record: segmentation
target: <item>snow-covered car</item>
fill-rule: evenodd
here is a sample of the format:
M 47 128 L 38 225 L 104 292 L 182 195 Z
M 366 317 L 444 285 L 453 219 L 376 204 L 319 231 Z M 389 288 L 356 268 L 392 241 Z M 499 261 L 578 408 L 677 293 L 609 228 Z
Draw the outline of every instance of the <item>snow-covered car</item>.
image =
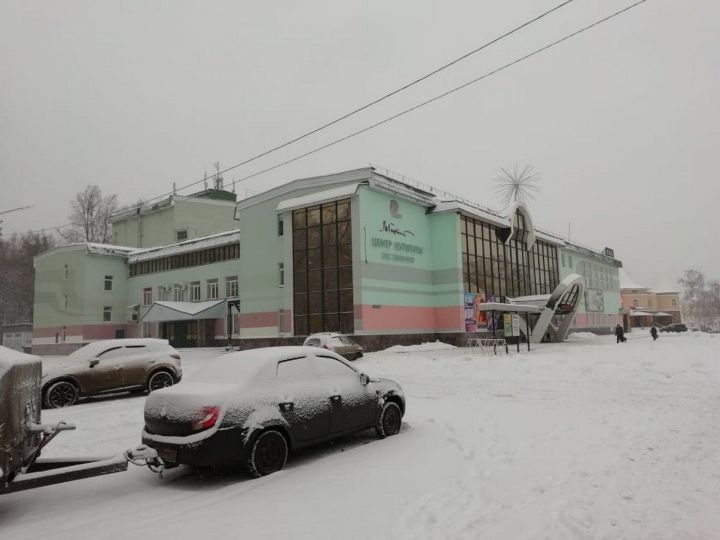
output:
M 688 331 L 688 327 L 683 323 L 672 323 L 668 325 L 660 328 L 660 332 L 684 332 Z
M 213 360 L 201 368 L 179 386 L 160 390 L 149 395 L 145 404 L 145 425 L 142 435 L 142 443 L 155 449 L 167 466 L 186 464 L 195 466 L 244 465 L 252 476 L 260 477 L 279 470 L 284 466 L 290 451 L 373 427 L 381 438 L 399 433 L 405 409 L 405 397 L 399 385 L 391 380 L 373 378 L 359 371 L 335 352 L 313 347 L 295 347 L 262 348 L 226 354 Z
M 182 379 L 181 357 L 177 350 L 168 344 L 168 340 L 147 338 L 94 341 L 65 357 L 44 359 L 42 365 L 42 401 L 45 407 L 52 408 L 64 407 L 74 404 L 78 398 L 122 391 L 152 391 L 175 384 Z
M 363 347 L 348 337 L 342 334 L 329 332 L 323 333 L 317 333 L 309 335 L 305 340 L 303 344 L 305 346 L 321 347 L 328 350 L 331 350 L 349 360 L 353 360 L 363 356 Z

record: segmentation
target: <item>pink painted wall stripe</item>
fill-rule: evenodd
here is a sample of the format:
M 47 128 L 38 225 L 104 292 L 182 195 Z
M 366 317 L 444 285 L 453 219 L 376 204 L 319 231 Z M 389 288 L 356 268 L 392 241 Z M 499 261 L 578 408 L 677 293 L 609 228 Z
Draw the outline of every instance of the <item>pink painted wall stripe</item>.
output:
M 445 330 L 462 331 L 464 324 L 464 312 L 462 306 L 430 307 L 401 306 L 383 305 L 379 308 L 375 308 L 371 305 L 358 305 L 356 309 L 356 315 L 359 313 L 363 322 L 363 331 L 402 330 L 406 329 L 413 330 Z

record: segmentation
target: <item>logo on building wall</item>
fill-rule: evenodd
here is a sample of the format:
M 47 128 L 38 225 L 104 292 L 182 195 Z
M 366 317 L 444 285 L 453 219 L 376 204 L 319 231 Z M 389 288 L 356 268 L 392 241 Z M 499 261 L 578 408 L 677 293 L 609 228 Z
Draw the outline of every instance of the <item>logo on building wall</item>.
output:
M 409 230 L 404 230 L 397 226 L 394 223 L 383 220 L 380 232 L 387 232 L 393 235 L 406 237 L 410 236 L 414 237 L 415 233 Z M 389 201 L 389 210 L 391 218 L 402 219 L 402 214 L 399 213 L 399 204 L 395 199 Z
M 399 212 L 399 203 L 395 200 L 390 200 L 389 205 L 390 214 L 392 218 L 400 219 L 403 217 L 402 216 Z
M 405 237 L 410 236 L 414 237 L 416 235 L 412 231 L 408 230 L 401 230 L 400 228 L 396 227 L 394 223 L 390 222 L 389 223 L 383 220 L 382 225 L 380 232 L 388 232 L 394 235 L 397 235 Z

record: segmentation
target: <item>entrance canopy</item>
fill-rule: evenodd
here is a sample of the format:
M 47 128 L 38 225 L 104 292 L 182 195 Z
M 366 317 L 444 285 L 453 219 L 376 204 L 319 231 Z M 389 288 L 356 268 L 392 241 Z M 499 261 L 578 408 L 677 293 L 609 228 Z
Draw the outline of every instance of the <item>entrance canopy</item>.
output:
M 542 310 L 539 307 L 532 305 L 512 304 L 506 303 L 491 302 L 480 304 L 476 307 L 480 311 L 488 311 L 524 313 L 538 313 Z
M 198 302 L 157 301 L 140 317 L 140 321 L 145 322 L 159 322 L 189 320 L 208 319 L 216 319 L 224 317 L 227 312 L 226 299 Z

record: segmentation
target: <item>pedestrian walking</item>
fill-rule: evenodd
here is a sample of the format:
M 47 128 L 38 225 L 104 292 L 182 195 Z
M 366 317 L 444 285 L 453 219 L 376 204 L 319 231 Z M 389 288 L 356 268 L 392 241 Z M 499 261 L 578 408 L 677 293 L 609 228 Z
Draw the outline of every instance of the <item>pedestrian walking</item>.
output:
M 625 342 L 626 340 L 624 336 L 624 332 L 623 327 L 619 324 L 617 324 L 615 329 L 615 333 L 616 337 L 617 338 L 616 343 Z
M 658 336 L 658 332 L 656 327 L 653 325 L 651 328 L 650 333 L 654 341 L 655 340 L 656 340 Z

